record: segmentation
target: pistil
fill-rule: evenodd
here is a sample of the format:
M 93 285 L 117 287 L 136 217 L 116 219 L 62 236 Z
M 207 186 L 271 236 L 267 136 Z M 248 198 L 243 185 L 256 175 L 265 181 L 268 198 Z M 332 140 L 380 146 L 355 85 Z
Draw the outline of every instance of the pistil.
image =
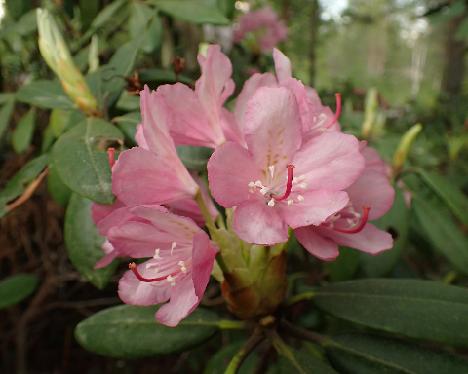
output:
M 361 215 L 359 223 L 353 227 L 346 229 L 333 227 L 334 230 L 342 233 L 351 234 L 360 233 L 358 232 L 362 231 L 367 223 L 369 216 L 370 207 L 363 207 L 362 210 L 362 215 Z
M 294 166 L 292 165 L 288 165 L 287 167 L 288 171 L 288 175 L 286 187 L 286 190 L 282 196 L 272 196 L 273 199 L 277 201 L 279 201 L 286 200 L 289 196 L 290 195 L 292 190 L 293 180 L 294 177 L 293 172 Z
M 341 94 L 339 93 L 335 93 L 336 107 L 335 113 L 333 118 L 329 121 L 329 123 L 324 126 L 325 128 L 326 129 L 327 129 L 334 125 L 338 120 L 341 114 L 341 108 L 342 110 L 341 101 Z
M 137 267 L 136 263 L 132 262 L 133 263 L 129 263 L 129 268 L 134 274 L 139 281 L 146 282 L 153 282 L 164 281 L 166 280 L 170 282 L 174 282 L 174 276 L 177 275 L 177 272 L 171 274 L 167 276 L 155 278 L 146 278 L 141 275 L 138 270 Z

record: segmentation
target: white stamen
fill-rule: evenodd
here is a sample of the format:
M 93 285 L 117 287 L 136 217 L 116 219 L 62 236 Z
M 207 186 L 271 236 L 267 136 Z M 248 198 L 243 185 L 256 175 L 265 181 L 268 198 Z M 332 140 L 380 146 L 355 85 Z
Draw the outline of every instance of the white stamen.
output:
M 264 187 L 261 181 L 259 180 L 258 180 L 254 182 L 255 186 L 260 188 Z
M 176 282 L 174 277 L 171 276 L 173 275 L 168 275 L 166 278 L 166 280 L 172 285 L 170 286 L 175 286 Z
M 161 259 L 160 253 L 160 249 L 158 247 L 157 249 L 156 247 L 155 252 L 153 256 L 154 259 Z
M 172 242 L 171 249 L 171 257 L 173 254 L 173 252 L 176 247 L 177 243 L 176 245 L 176 242 Z
M 186 273 L 187 271 L 187 267 L 186 269 L 185 262 L 183 261 L 179 261 L 178 264 L 182 272 L 182 273 Z
M 270 174 L 271 178 L 275 177 L 274 176 L 275 169 L 275 165 L 272 165 L 268 167 Z
M 303 182 L 296 185 L 298 186 L 296 187 L 304 189 L 307 188 L 307 183 Z
M 273 197 L 272 199 L 270 199 L 267 205 L 271 207 L 274 207 L 275 205 L 275 201 Z
M 291 199 L 288 199 L 287 202 L 288 206 L 290 206 L 295 202 Z
M 267 187 L 262 187 L 259 192 L 263 195 L 267 194 L 268 193 L 270 189 Z
M 254 181 L 250 181 L 248 184 L 249 189 L 250 188 L 254 188 L 255 186 L 255 182 Z
M 302 195 L 298 195 L 297 197 L 297 201 L 301 202 L 304 201 L 304 197 Z

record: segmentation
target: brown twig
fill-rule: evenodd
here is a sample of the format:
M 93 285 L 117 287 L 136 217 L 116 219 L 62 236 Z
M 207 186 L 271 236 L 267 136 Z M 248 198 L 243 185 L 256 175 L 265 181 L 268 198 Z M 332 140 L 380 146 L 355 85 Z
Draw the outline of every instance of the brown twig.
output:
M 9 212 L 13 210 L 21 205 L 27 201 L 31 197 L 42 181 L 48 173 L 48 168 L 45 168 L 26 188 L 20 197 L 19 197 L 11 203 L 6 206 L 6 211 Z

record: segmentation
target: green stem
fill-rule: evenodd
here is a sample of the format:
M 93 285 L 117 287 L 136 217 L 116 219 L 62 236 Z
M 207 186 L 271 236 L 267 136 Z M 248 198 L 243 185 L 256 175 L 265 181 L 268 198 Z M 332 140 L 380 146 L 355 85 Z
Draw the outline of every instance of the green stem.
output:
M 203 217 L 206 223 L 206 226 L 212 235 L 214 233 L 216 229 L 215 222 L 214 222 L 209 210 L 204 200 L 201 192 L 199 188 L 194 198 L 199 207 Z
M 292 335 L 298 338 L 311 341 L 322 345 L 326 342 L 326 337 L 311 331 L 306 330 L 297 326 L 286 320 L 281 320 L 280 324 L 282 328 L 283 328 Z
M 278 354 L 284 357 L 290 361 L 292 365 L 296 368 L 298 372 L 302 374 L 306 374 L 306 373 L 297 360 L 292 350 L 281 338 L 276 331 L 272 330 L 268 330 L 266 333 L 271 341 L 274 347 Z
M 310 300 L 314 298 L 316 294 L 314 291 L 309 291 L 300 294 L 294 295 L 287 300 L 286 303 L 287 306 L 290 306 L 304 300 Z
M 225 374 L 236 374 L 242 364 L 246 358 L 264 338 L 263 334 L 259 331 L 255 331 L 253 335 L 249 338 L 245 344 L 235 355 L 231 360 L 228 365 L 224 373 Z
M 244 321 L 243 321 L 223 319 L 218 321 L 217 320 L 217 325 L 220 329 L 225 330 L 243 330 L 247 328 L 248 324 Z

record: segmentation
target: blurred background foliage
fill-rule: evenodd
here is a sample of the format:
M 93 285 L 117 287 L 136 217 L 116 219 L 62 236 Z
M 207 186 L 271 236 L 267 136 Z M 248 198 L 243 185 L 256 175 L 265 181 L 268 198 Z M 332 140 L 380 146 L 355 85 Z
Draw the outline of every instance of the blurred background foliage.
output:
M 232 25 L 243 12 L 270 4 L 288 24 L 289 37 L 279 48 L 292 59 L 294 75 L 318 90 L 324 102 L 334 107 L 334 92 L 342 92 L 344 108 L 340 122 L 345 130 L 369 141 L 391 165 L 398 195 L 393 210 L 379 221 L 379 226 L 394 234 L 396 248 L 375 258 L 346 248 L 335 262 L 325 264 L 310 258 L 295 241 L 290 242 L 291 296 L 306 294 L 316 284 L 377 277 L 422 279 L 463 286 L 468 285 L 468 201 L 468 160 L 466 51 L 468 40 L 468 0 L 257 0 L 243 1 L 221 0 L 0 0 L 0 241 L 0 269 L 3 281 L 0 285 L 0 331 L 0 372 L 73 372 L 154 372 L 155 367 L 165 372 L 219 372 L 243 343 L 243 332 L 223 332 L 205 346 L 177 354 L 137 361 L 104 358 L 84 351 L 73 338 L 75 324 L 105 307 L 120 304 L 115 295 L 118 263 L 97 273 L 93 265 L 101 255 L 99 238 L 89 217 L 90 200 L 107 203 L 113 200 L 109 188 L 90 191 L 84 187 L 98 178 L 111 181 L 104 149 L 111 144 L 121 150 L 134 145 L 134 131 L 139 119 L 137 91 L 146 83 L 152 87 L 178 81 L 191 85 L 198 75 L 197 53 L 209 42 L 220 43 L 232 60 L 238 92 L 253 70 L 272 70 L 272 56 L 259 54 L 251 39 L 234 46 L 229 37 Z M 345 300 L 332 306 L 319 298 L 316 304 L 340 320 L 320 312 L 313 306 L 299 302 L 285 313 L 303 327 L 328 333 L 368 331 L 360 325 L 425 340 L 422 348 L 466 355 L 466 319 L 448 326 L 447 335 L 431 336 L 422 325 L 438 322 L 424 319 L 427 312 L 401 303 L 403 309 L 414 313 L 415 331 L 407 326 L 387 327 L 385 322 L 356 320 L 352 306 L 365 301 Z M 346 335 L 328 345 L 327 357 L 345 372 L 444 372 L 444 360 L 419 350 L 415 345 L 365 336 L 357 339 Z M 90 91 L 75 92 L 63 83 L 74 74 L 62 74 L 63 64 L 46 63 L 38 47 L 37 7 L 50 11 L 76 66 L 75 78 L 83 76 Z M 204 170 L 208 155 L 205 150 L 181 148 L 179 153 L 189 169 Z M 460 315 L 467 308 L 465 295 L 447 291 L 447 297 L 458 309 L 446 309 L 439 320 Z M 243 366 L 244 372 L 266 369 L 266 361 L 272 357 L 268 354 L 250 356 Z M 106 354 L 107 341 L 89 345 L 85 322 L 76 337 L 90 350 Z M 403 353 L 408 367 L 373 366 L 378 360 L 390 360 Z M 315 344 L 304 345 L 299 356 L 322 357 Z M 347 343 L 363 353 L 358 360 L 339 353 Z M 215 286 L 209 289 L 206 304 L 216 304 L 219 291 Z M 271 373 L 292 370 L 281 359 Z M 100 167 L 92 172 L 85 162 L 96 158 Z M 86 125 L 95 132 L 83 141 L 82 130 Z M 185 331 L 170 343 L 184 346 Z M 463 348 L 439 348 L 432 340 Z M 61 50 L 61 40 L 57 39 L 51 54 Z M 438 298 L 448 289 L 433 287 Z M 408 284 L 408 297 L 419 289 Z M 214 335 L 214 330 L 204 329 L 203 337 Z M 83 102 L 76 99 L 88 95 L 93 99 Z M 152 353 L 166 353 L 154 345 Z M 393 292 L 390 283 L 381 289 Z M 86 143 L 92 137 L 104 140 Z M 167 332 L 158 330 L 163 341 Z

